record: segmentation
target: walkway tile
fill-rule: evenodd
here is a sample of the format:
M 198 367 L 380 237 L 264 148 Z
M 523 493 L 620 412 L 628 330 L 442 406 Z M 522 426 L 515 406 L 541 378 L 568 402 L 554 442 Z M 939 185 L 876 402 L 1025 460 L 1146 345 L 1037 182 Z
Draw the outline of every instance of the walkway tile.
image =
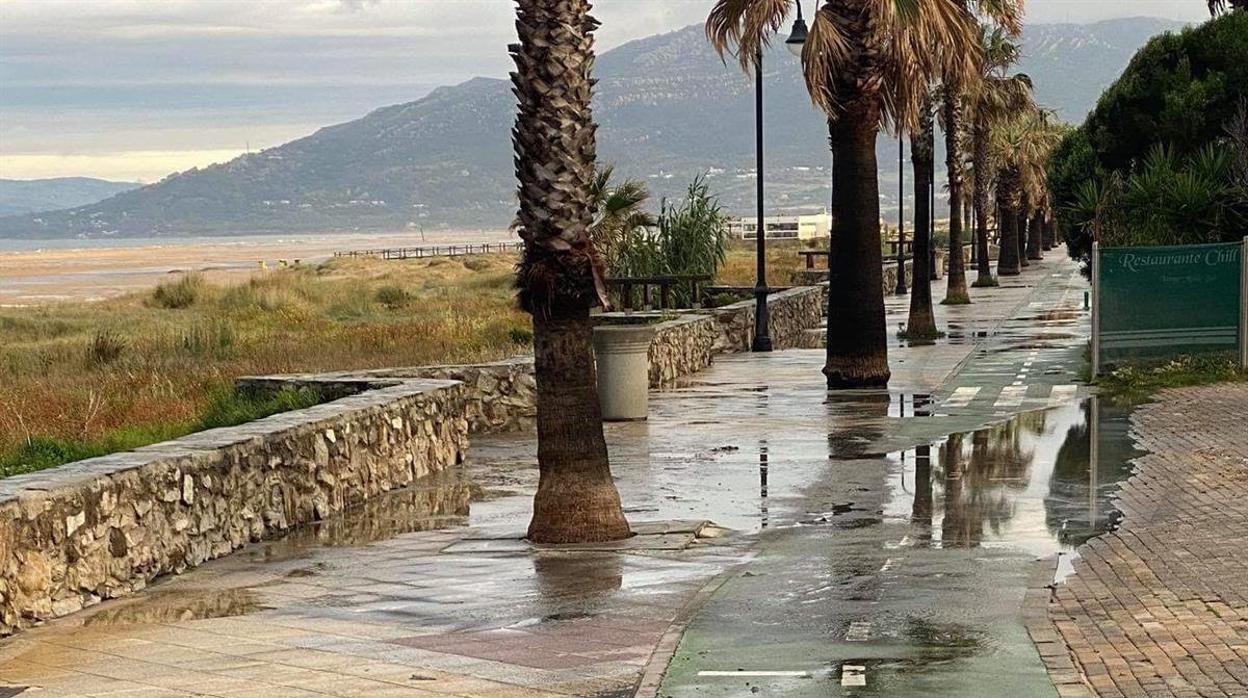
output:
M 1148 453 L 1137 460 L 1137 470 L 1118 495 L 1124 517 L 1120 529 L 1083 546 L 1074 574 L 1054 589 L 1045 614 L 1029 627 L 1034 638 L 1062 649 L 1045 656 L 1055 680 L 1081 684 L 1101 696 L 1248 696 L 1248 586 L 1248 527 L 1248 428 L 1248 383 L 1164 391 L 1157 401 L 1139 409 L 1132 417 L 1133 436 Z

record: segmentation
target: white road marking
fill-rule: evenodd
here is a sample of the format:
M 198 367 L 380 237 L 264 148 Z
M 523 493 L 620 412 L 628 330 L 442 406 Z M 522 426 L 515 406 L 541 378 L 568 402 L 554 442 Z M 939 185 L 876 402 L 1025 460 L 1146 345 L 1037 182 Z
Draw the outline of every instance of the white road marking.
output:
M 848 642 L 864 642 L 869 639 L 871 630 L 871 623 L 867 621 L 856 621 L 850 623 L 844 639 Z
M 1050 404 L 1061 404 L 1073 400 L 1078 392 L 1078 385 L 1059 385 L 1053 387 L 1050 398 Z
M 974 399 L 981 389 L 980 387 L 961 387 L 956 389 L 950 397 L 945 402 L 945 406 L 950 407 L 966 407 Z
M 888 558 L 880 569 L 880 572 L 888 572 L 892 567 L 894 561 L 892 558 Z
M 842 665 L 841 685 L 844 687 L 866 686 L 866 667 L 859 665 Z
M 751 671 L 740 670 L 736 671 L 699 671 L 698 676 L 703 677 L 788 677 L 801 678 L 810 677 L 811 673 L 807 671 Z
M 1018 382 L 1013 385 L 1003 387 L 994 407 L 1000 408 L 1005 407 L 1016 407 L 1021 406 L 1026 395 L 1027 387 Z
M 910 537 L 906 535 L 899 541 L 895 543 L 887 542 L 883 545 L 885 549 L 896 549 L 902 547 L 906 547 L 912 544 Z

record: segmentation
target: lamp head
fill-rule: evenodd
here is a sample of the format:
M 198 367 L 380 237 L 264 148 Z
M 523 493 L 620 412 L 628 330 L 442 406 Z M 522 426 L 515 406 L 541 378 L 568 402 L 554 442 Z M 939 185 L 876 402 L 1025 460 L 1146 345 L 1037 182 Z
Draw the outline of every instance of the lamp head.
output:
M 805 20 L 800 17 L 795 20 L 790 36 L 785 41 L 786 46 L 794 56 L 801 57 L 807 39 L 808 29 Z
M 790 35 L 785 42 L 786 46 L 792 54 L 800 58 L 808 35 L 808 28 L 802 14 L 801 0 L 796 0 L 797 10 L 797 16 L 793 25 Z

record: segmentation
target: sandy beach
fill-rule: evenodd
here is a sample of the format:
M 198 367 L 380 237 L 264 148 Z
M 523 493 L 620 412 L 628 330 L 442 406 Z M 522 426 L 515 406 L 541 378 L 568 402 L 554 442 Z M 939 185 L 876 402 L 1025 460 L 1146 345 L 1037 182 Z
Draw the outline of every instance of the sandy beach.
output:
M 38 249 L 0 253 L 0 306 L 34 305 L 52 302 L 101 300 L 151 288 L 174 272 L 199 271 L 214 283 L 243 280 L 265 267 L 272 268 L 293 262 L 318 263 L 340 251 L 509 241 L 516 239 L 506 232 L 460 232 L 415 233 L 277 235 L 272 237 L 222 238 L 198 238 L 182 240 L 136 241 L 134 245 L 91 247 L 85 241 L 82 247 L 59 249 Z

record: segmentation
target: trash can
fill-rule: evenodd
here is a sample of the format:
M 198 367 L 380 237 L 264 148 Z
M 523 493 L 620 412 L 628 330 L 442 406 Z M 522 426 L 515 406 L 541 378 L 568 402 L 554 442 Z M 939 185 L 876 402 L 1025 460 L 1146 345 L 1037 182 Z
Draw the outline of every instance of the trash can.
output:
M 655 332 L 653 327 L 630 325 L 605 325 L 594 328 L 594 346 L 597 371 L 597 384 L 604 421 L 633 421 L 646 419 L 648 413 L 649 367 L 648 351 Z

